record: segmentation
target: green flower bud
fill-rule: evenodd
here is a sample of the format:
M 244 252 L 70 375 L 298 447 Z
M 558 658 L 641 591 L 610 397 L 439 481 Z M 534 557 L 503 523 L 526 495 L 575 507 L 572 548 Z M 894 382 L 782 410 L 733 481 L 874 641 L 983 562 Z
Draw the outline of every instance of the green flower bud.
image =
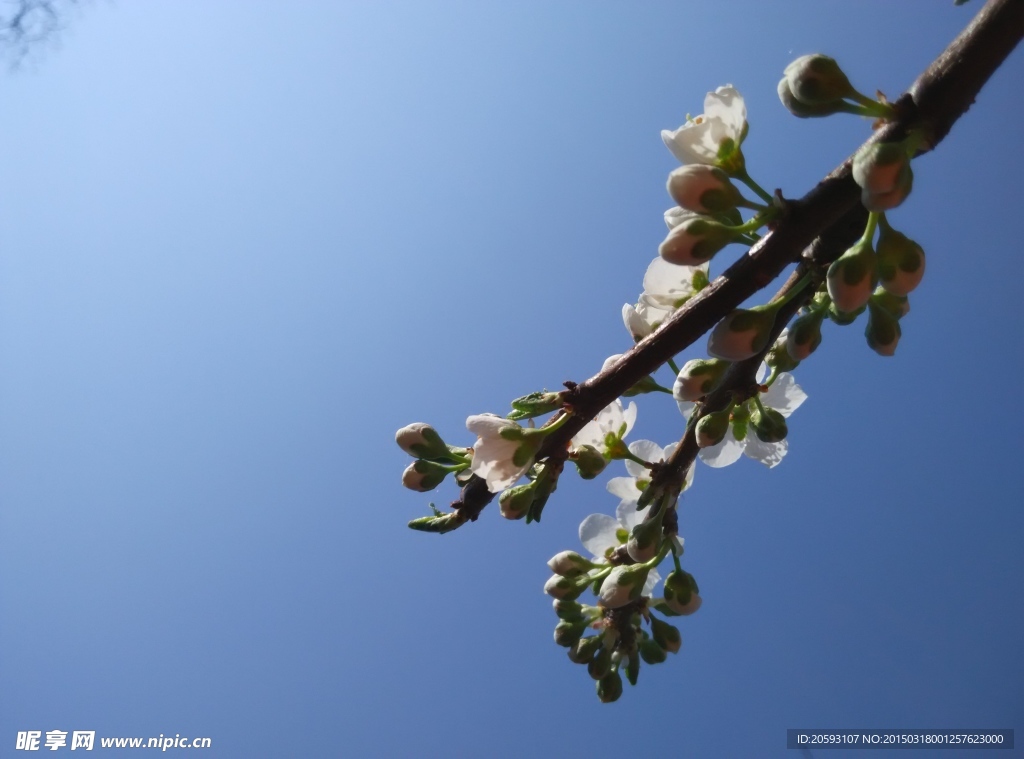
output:
M 499 506 L 501 515 L 506 519 L 515 520 L 520 519 L 526 516 L 536 496 L 536 480 L 526 484 L 512 487 L 503 491 L 499 497 Z
M 892 316 L 898 320 L 907 314 L 910 310 L 909 298 L 895 295 L 881 287 L 878 287 L 872 296 L 871 300 L 879 307 L 884 309 Z
M 869 240 L 861 240 L 856 243 L 834 262 L 830 266 L 827 273 L 827 286 L 830 297 L 838 310 L 848 313 L 863 307 L 870 297 L 877 283 L 877 271 L 875 254 Z
M 786 81 L 793 96 L 803 104 L 810 106 L 818 106 L 833 104 L 838 101 L 858 94 L 834 59 L 821 54 L 803 55 L 788 65 L 784 71 Z
M 622 693 L 623 687 L 622 680 L 617 671 L 612 671 L 600 679 L 597 684 L 597 695 L 603 703 L 610 703 L 619 699 Z
M 720 213 L 735 208 L 742 197 L 725 172 L 720 168 L 702 164 L 687 164 L 671 172 L 667 182 L 668 193 L 680 207 L 698 214 Z
M 591 445 L 584 445 L 576 449 L 575 448 L 573 461 L 581 478 L 585 480 L 595 479 L 604 470 L 608 463 L 601 452 Z
M 739 361 L 751 357 L 766 347 L 776 316 L 776 309 L 769 306 L 761 306 L 750 309 L 739 309 L 730 313 L 713 328 L 708 341 L 707 351 L 711 356 L 729 361 Z
M 698 420 L 695 431 L 697 444 L 700 449 L 716 445 L 722 441 L 729 430 L 731 407 L 721 411 L 708 414 Z
M 893 356 L 901 336 L 901 329 L 898 319 L 887 310 L 879 305 L 873 299 L 868 302 L 869 317 L 865 333 L 869 347 L 881 356 Z
M 917 243 L 887 225 L 883 225 L 879 237 L 877 248 L 879 278 L 881 286 L 894 295 L 906 296 L 917 287 L 923 277 L 925 266 L 925 258 L 923 250 Z
M 716 389 L 730 366 L 731 362 L 720 359 L 694 359 L 685 363 L 678 374 L 673 387 L 673 396 L 678 401 L 696 401 Z
M 557 575 L 572 578 L 579 576 L 585 573 L 596 566 L 595 564 L 574 551 L 567 550 L 558 553 L 548 561 L 548 567 Z
M 763 442 L 774 443 L 784 440 L 789 432 L 786 421 L 782 414 L 775 409 L 767 408 L 762 409 L 756 403 L 751 410 L 750 423 L 755 435 Z
M 623 397 L 632 397 L 653 392 L 660 392 L 662 389 L 661 385 L 650 375 L 645 376 L 628 389 L 622 393 Z
M 407 488 L 419 492 L 426 492 L 435 488 L 442 482 L 449 472 L 447 468 L 435 462 L 419 459 L 409 465 L 402 474 L 402 484 Z
M 639 644 L 639 653 L 645 663 L 652 665 L 663 663 L 667 659 L 666 651 L 654 640 L 645 636 Z
M 663 529 L 660 518 L 643 521 L 633 527 L 626 545 L 629 556 L 637 563 L 647 562 L 656 556 L 660 547 Z
M 557 645 L 568 648 L 576 645 L 587 628 L 587 622 L 573 622 L 562 620 L 556 625 L 554 633 L 554 640 Z
M 587 582 L 565 577 L 555 574 L 544 584 L 544 592 L 556 599 L 574 600 L 580 596 L 588 584 Z
M 693 594 L 697 592 L 695 579 L 689 573 L 679 570 L 673 570 L 664 581 L 664 592 L 666 601 L 677 601 L 678 603 L 685 604 L 689 602 Z
M 510 402 L 514 411 L 506 417 L 511 420 L 517 420 L 537 416 L 560 409 L 563 403 L 560 392 L 537 391 L 518 398 Z
M 601 606 L 610 609 L 615 609 L 639 598 L 648 575 L 649 571 L 648 567 L 632 565 L 615 566 L 604 580 L 599 595 Z
M 676 653 L 680 650 L 682 642 L 679 630 L 674 626 L 652 615 L 651 618 L 651 631 L 654 641 L 664 650 L 671 653 Z
M 797 362 L 804 360 L 821 344 L 821 326 L 825 313 L 824 309 L 817 309 L 801 315 L 792 324 L 788 332 L 785 345 L 789 356 Z
M 557 598 L 553 600 L 553 607 L 557 616 L 561 619 L 573 622 L 578 622 L 585 619 L 583 612 L 584 606 L 576 601 L 565 599 L 559 599 Z
M 787 350 L 787 333 L 785 330 L 768 351 L 765 358 L 765 363 L 781 372 L 786 372 L 791 371 L 800 365 L 800 361 L 794 359 Z
M 424 459 L 437 459 L 446 460 L 450 459 L 450 452 L 447 445 L 433 427 L 424 423 L 413 423 L 398 430 L 396 434 L 396 442 L 403 451 L 417 458 Z
M 822 117 L 845 111 L 847 106 L 841 101 L 835 101 L 811 105 L 803 102 L 796 98 L 791 89 L 788 79 L 784 77 L 778 84 L 777 91 L 781 102 L 792 114 L 800 118 Z
M 594 657 L 600 647 L 602 642 L 602 638 L 598 636 L 589 636 L 587 637 L 582 637 L 574 646 L 569 649 L 568 656 L 571 661 L 578 664 L 588 664 Z
M 912 189 L 913 175 L 906 146 L 901 142 L 896 143 L 873 143 L 858 150 L 853 159 L 852 174 L 855 181 L 862 189 L 862 204 L 870 211 L 885 211 L 899 205 Z
M 709 217 L 694 214 L 686 217 L 672 229 L 659 247 L 659 256 L 670 263 L 681 265 L 698 266 L 708 261 L 720 250 L 735 239 L 736 233 Z
M 466 522 L 466 518 L 460 511 L 454 511 L 449 513 L 443 514 L 437 513 L 433 516 L 429 516 L 416 519 L 409 522 L 407 526 L 411 529 L 424 532 L 428 532 L 442 534 L 452 531 L 456 529 Z
M 588 663 L 588 674 L 595 680 L 600 680 L 607 675 L 611 668 L 612 660 L 612 652 L 607 646 L 601 646 L 596 651 Z M 602 639 L 598 638 L 599 642 Z
M 835 303 L 830 303 L 827 314 L 831 321 L 841 326 L 845 326 L 853 323 L 866 309 L 866 305 L 854 311 L 848 313 L 840 311 L 836 307 Z

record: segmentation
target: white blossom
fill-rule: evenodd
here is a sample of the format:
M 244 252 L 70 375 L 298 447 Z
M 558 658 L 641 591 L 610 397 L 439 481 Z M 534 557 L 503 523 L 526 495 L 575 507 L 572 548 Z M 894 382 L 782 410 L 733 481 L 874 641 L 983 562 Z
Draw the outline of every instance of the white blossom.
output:
M 517 466 L 512 460 L 523 441 L 504 439 L 500 434 L 503 429 L 512 428 L 523 429 L 512 421 L 492 414 L 481 414 L 467 417 L 467 429 L 479 437 L 473 448 L 473 453 L 470 469 L 473 473 L 485 480 L 490 492 L 497 493 L 509 487 L 525 473 L 533 460 L 527 461 L 523 466 Z
M 637 510 L 636 501 L 629 502 L 623 501 L 618 505 L 615 518 L 604 514 L 593 514 L 586 517 L 580 525 L 579 532 L 581 542 L 597 561 L 607 561 L 609 554 L 628 541 L 630 530 L 643 520 L 643 514 Z M 651 569 L 642 592 L 644 596 L 649 596 L 661 578 L 656 569 Z
M 632 428 L 636 420 L 637 408 L 635 402 L 630 402 L 628 407 L 624 409 L 621 399 L 617 399 L 603 409 L 572 438 L 572 446 L 578 448 L 589 444 L 602 452 L 606 450 L 606 438 L 609 433 L 618 438 L 624 438 Z
M 667 147 L 681 163 L 719 165 L 719 150 L 723 143 L 729 140 L 738 148 L 746 134 L 746 110 L 743 98 L 731 85 L 726 85 L 707 95 L 704 104 L 705 112 L 695 118 L 690 119 L 675 131 L 663 130 L 661 136 Z
M 758 438 L 749 424 L 742 431 L 744 437 L 738 438 L 736 424 L 731 424 L 723 440 L 716 445 L 702 448 L 699 453 L 700 459 L 710 466 L 718 468 L 734 463 L 743 455 L 760 462 L 771 468 L 779 464 L 788 451 L 788 440 L 772 443 L 765 443 Z M 760 400 L 765 407 L 776 410 L 784 417 L 789 417 L 808 397 L 789 372 L 779 373 L 768 390 L 760 394 Z M 758 378 L 759 383 L 763 378 L 767 368 L 763 363 Z
M 639 498 L 651 481 L 651 472 L 645 467 L 627 458 L 624 462 L 629 476 L 612 478 L 606 485 L 608 492 L 620 499 L 620 508 L 626 508 L 631 505 L 635 509 Z M 668 459 L 678 447 L 678 443 L 673 443 L 663 449 L 653 441 L 645 440 L 638 440 L 629 444 L 628 450 L 638 457 L 651 463 L 660 463 Z M 692 463 L 686 475 L 683 491 L 692 486 L 694 467 Z

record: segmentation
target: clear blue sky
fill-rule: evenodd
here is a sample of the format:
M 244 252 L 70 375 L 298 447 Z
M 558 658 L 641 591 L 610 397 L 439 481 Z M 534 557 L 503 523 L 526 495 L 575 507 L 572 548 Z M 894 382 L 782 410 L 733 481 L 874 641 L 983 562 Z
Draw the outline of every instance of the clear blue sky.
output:
M 568 475 L 537 526 L 506 522 L 490 507 L 478 522 L 446 537 L 407 531 L 431 498 L 399 487 L 407 458 L 392 442 L 398 426 L 424 420 L 465 445 L 467 414 L 507 411 L 509 398 L 590 375 L 630 343 L 619 310 L 639 295 L 643 272 L 664 234 L 665 176 L 676 164 L 658 136 L 701 110 L 705 91 L 732 82 L 748 99 L 747 165 L 760 184 L 800 196 L 867 137 L 870 125 L 854 117 L 799 122 L 779 105 L 774 87 L 790 59 L 819 50 L 838 59 L 860 90 L 897 96 L 981 7 L 944 2 L 350 2 L 91 2 L 71 17 L 58 47 L 35 55 L 24 70 L 0 77 L 0 757 L 11 755 L 17 730 L 95 730 L 98 736 L 211 736 L 213 757 L 487 757 L 617 755 L 784 757 L 786 727 L 1016 728 L 1024 741 L 1024 520 L 1021 478 L 1021 246 L 1020 51 L 1000 70 L 939 150 L 915 163 L 915 193 L 890 219 L 930 256 L 895 358 L 882 359 L 865 347 L 861 326 L 827 329 L 823 346 L 796 374 L 810 398 L 790 420 L 790 456 L 773 471 L 747 460 L 725 470 L 700 469 L 679 520 L 705 605 L 681 624 L 684 648 L 609 707 L 597 702 L 590 679 L 550 641 L 555 618 L 541 589 L 552 553 L 577 546 L 576 526 L 587 513 L 613 511 L 617 499 Z M 642 399 L 635 436 L 670 443 L 682 430 L 670 398 Z

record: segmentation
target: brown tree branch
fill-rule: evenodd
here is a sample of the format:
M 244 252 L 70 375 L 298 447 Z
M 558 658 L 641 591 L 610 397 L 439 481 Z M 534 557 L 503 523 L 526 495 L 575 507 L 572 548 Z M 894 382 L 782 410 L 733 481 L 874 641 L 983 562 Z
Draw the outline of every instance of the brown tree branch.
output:
M 850 213 L 860 208 L 860 189 L 851 177 L 852 155 L 799 200 L 787 201 L 782 215 L 772 230 L 709 285 L 685 303 L 653 333 L 638 343 L 617 363 L 563 393 L 573 417 L 546 439 L 536 458 L 564 457 L 571 438 L 603 408 L 701 337 L 741 303 L 776 279 L 786 266 L 798 260 L 805 250 L 821 264 L 828 264 L 842 253 L 833 246 L 824 251 L 824 241 L 842 238 L 843 224 L 850 225 Z M 894 103 L 898 117 L 878 129 L 864 144 L 902 140 L 911 130 L 921 130 L 929 137 L 920 154 L 936 147 L 953 125 L 969 108 L 985 83 L 1024 36 L 1024 0 L 990 0 L 966 28 Z M 474 520 L 494 496 L 481 478 L 473 476 L 451 505 L 458 513 L 458 524 Z

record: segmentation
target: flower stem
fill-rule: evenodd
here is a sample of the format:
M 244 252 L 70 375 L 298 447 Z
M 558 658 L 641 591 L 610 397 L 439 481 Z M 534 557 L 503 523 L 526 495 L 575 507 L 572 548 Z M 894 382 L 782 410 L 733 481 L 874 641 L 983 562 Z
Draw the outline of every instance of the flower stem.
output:
M 667 363 L 668 365 L 677 376 L 681 370 L 676 364 L 673 358 L 668 358 Z
M 745 184 L 759 196 L 763 200 L 770 205 L 773 200 L 772 196 L 757 184 L 749 175 L 745 167 L 734 173 L 734 176 Z

